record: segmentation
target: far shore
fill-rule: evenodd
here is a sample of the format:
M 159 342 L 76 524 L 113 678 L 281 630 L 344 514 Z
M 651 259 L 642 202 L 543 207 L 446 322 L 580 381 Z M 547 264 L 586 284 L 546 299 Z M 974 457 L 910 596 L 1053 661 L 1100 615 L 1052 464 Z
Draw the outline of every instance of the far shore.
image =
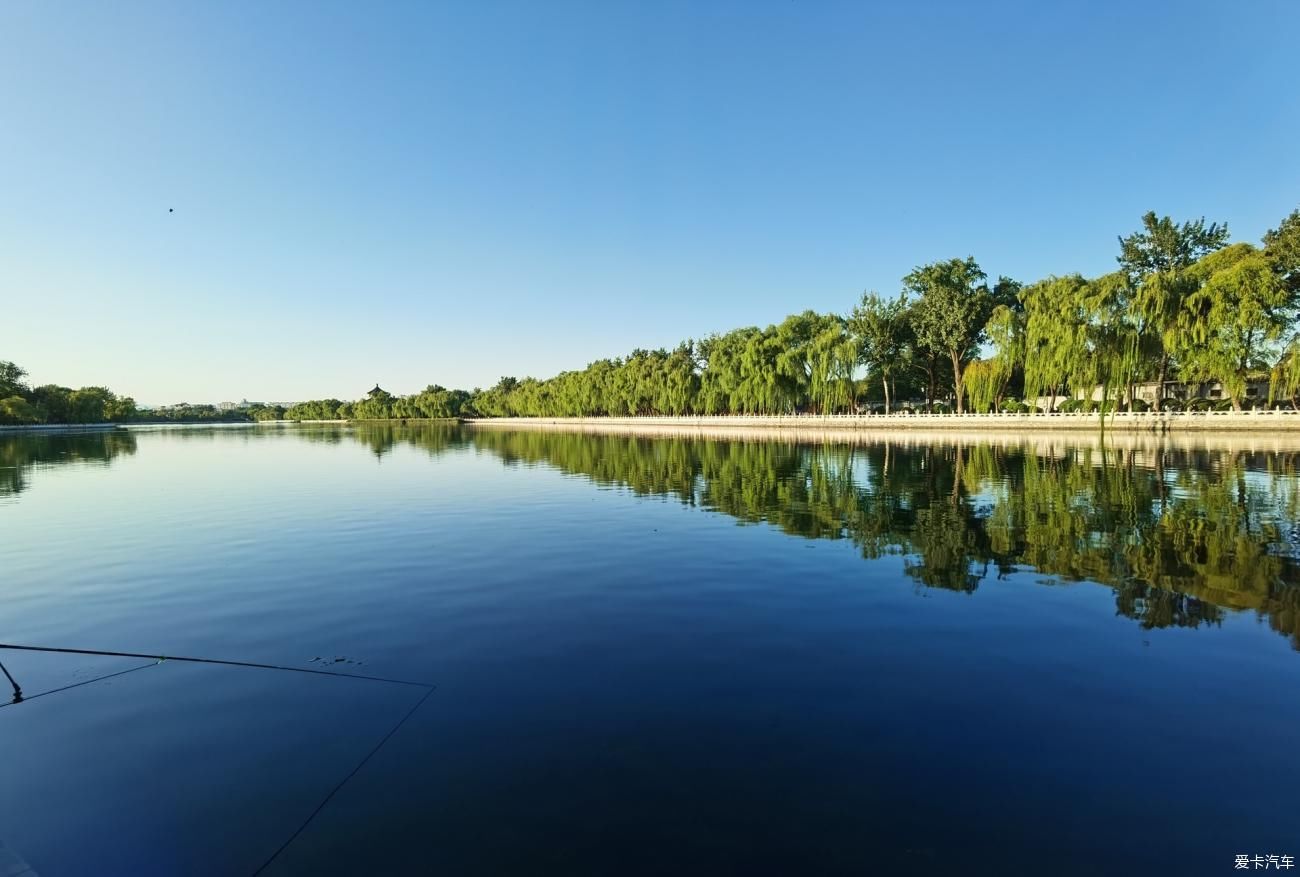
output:
M 0 425 L 0 434 L 98 431 L 169 426 L 186 427 L 230 427 L 386 424 L 409 425 L 458 423 L 487 428 L 539 428 L 630 433 L 733 437 L 741 435 L 816 435 L 839 440 L 855 435 L 877 439 L 907 434 L 943 434 L 954 438 L 964 433 L 980 436 L 1063 433 L 1075 435 L 1109 433 L 1155 436 L 1249 433 L 1300 438 L 1300 411 L 1278 409 L 1235 412 L 1110 413 L 1103 421 L 1097 413 L 980 414 L 760 415 L 579 417 L 478 417 L 370 420 L 273 420 L 242 422 L 167 421 L 119 423 Z
M 665 417 L 661 416 L 572 418 L 465 418 L 465 422 L 478 426 L 507 427 L 551 426 L 588 428 L 700 430 L 740 430 L 886 433 L 942 431 L 955 432 L 1085 431 L 1090 432 L 1111 431 L 1159 434 L 1193 432 L 1213 432 L 1300 433 L 1300 411 L 1278 409 L 1236 412 L 1153 412 L 1108 414 L 1103 421 L 1098 413 L 822 415 L 755 416 L 738 415 Z

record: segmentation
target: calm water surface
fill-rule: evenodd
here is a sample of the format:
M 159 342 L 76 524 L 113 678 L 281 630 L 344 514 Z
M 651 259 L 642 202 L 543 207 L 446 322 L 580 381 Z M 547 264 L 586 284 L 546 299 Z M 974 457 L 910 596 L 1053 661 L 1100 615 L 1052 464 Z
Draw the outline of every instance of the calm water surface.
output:
M 1099 446 L 1094 440 L 833 445 L 435 427 L 389 428 L 145 430 L 76 436 L 0 437 L 0 641 L 241 660 L 433 682 L 437 690 L 272 862 L 265 874 L 533 874 L 1232 873 L 1235 854 L 1300 854 L 1300 567 L 1300 454 L 1252 444 Z M 256 872 L 423 694 L 410 686 L 244 668 L 0 651 L 29 699 L 0 709 L 0 841 L 43 875 L 224 875 Z

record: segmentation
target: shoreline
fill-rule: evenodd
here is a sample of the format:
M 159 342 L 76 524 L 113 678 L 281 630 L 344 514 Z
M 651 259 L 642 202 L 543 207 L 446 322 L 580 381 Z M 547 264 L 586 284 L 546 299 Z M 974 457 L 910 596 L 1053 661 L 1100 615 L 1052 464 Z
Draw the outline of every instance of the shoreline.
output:
M 15 425 L 0 425 L 0 434 L 13 434 L 51 432 L 101 432 L 127 428 L 125 424 L 113 423 L 101 423 L 99 424 L 37 424 Z
M 800 432 L 808 431 L 886 435 L 902 432 L 1000 432 L 1041 431 L 1132 432 L 1158 435 L 1213 432 L 1300 433 L 1300 412 L 1285 410 L 1242 412 L 1119 413 L 1107 416 L 1103 425 L 1097 413 L 1010 414 L 774 415 L 670 416 L 539 418 L 517 417 L 487 418 L 464 418 L 465 423 L 476 426 L 529 427 L 533 426 L 697 430 L 754 430 Z

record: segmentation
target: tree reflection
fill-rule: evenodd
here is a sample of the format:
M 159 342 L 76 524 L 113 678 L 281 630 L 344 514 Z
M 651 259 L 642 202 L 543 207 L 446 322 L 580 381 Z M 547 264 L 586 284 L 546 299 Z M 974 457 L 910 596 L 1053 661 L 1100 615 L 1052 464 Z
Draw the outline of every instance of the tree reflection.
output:
M 1296 561 L 1300 455 L 1159 448 L 1155 453 L 1102 447 L 1064 447 L 1050 452 L 985 444 L 800 444 L 787 441 L 710 440 L 534 430 L 471 430 L 473 447 L 494 453 L 508 464 L 548 465 L 604 485 L 620 485 L 640 495 L 663 495 L 729 515 L 745 523 L 764 522 L 803 538 L 853 540 L 865 558 L 902 554 L 906 574 L 923 586 L 965 592 L 1017 570 L 1040 573 L 1044 584 L 1092 580 L 1114 589 L 1117 612 L 1147 628 L 1194 627 L 1221 622 L 1226 610 L 1253 609 L 1300 648 L 1300 577 Z
M 1229 610 L 1253 610 L 1300 649 L 1300 453 L 1246 452 L 1230 448 L 1120 448 L 980 442 L 806 443 L 787 440 L 721 439 L 536 430 L 468 429 L 451 424 L 409 425 L 378 423 L 346 427 L 333 425 L 291 430 L 298 440 L 335 444 L 357 442 L 381 459 L 403 445 L 434 456 L 460 448 L 493 455 L 509 466 L 546 466 L 605 485 L 719 512 L 746 524 L 768 524 L 801 538 L 851 541 L 864 559 L 900 555 L 906 575 L 922 587 L 970 593 L 1014 572 L 1038 574 L 1043 585 L 1090 580 L 1113 588 L 1117 613 L 1149 628 L 1218 625 Z M 19 493 L 34 468 L 74 463 L 107 464 L 118 455 L 136 453 L 135 435 L 118 432 L 0 436 L 0 495 Z M 272 437 L 281 431 L 250 430 L 239 435 L 247 442 Z
M 18 494 L 29 486 L 30 473 L 35 468 L 73 464 L 107 465 L 116 457 L 123 454 L 130 455 L 136 453 L 136 440 L 132 434 L 124 430 L 79 433 L 28 433 L 0 436 L 0 496 Z

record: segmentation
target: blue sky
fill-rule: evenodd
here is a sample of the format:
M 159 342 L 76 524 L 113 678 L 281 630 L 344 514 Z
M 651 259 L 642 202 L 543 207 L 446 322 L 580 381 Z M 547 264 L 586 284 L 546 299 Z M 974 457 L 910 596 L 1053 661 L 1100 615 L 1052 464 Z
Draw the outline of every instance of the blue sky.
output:
M 493 384 L 501 374 L 546 376 L 593 360 L 745 325 L 770 323 L 798 310 L 847 311 L 865 288 L 893 293 L 914 264 L 971 253 L 988 272 L 1030 281 L 1051 273 L 1111 271 L 1119 234 L 1135 229 L 1144 210 L 1228 222 L 1236 239 L 1254 240 L 1300 204 L 1300 99 L 1294 55 L 1300 3 L 1269 3 L 518 3 L 20 3 L 0 6 L 0 358 L 20 362 L 36 383 L 106 384 L 145 403 L 358 396 L 377 381 L 392 391 Z

